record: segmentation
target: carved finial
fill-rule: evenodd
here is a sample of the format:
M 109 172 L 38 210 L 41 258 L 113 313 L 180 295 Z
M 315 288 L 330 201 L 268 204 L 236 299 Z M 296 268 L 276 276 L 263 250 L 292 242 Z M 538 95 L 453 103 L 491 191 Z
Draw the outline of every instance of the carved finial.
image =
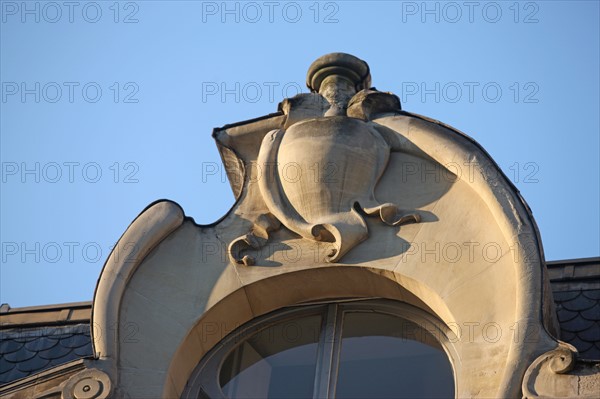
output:
M 342 115 L 346 115 L 346 110 L 349 100 L 359 91 L 370 87 L 371 83 L 371 78 L 368 64 L 356 57 L 345 53 L 330 53 L 319 58 L 313 62 L 309 68 L 307 75 L 307 85 L 311 92 L 317 92 L 327 99 L 331 105 L 330 109 L 325 116 Z

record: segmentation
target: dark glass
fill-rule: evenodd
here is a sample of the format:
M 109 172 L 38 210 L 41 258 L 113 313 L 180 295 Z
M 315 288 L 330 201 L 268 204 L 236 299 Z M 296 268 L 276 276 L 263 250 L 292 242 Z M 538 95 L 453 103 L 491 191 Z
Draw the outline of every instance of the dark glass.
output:
M 452 369 L 448 358 L 438 341 L 433 335 L 413 322 L 391 315 L 369 312 L 348 312 L 344 314 L 341 350 L 336 391 L 336 398 L 340 399 L 395 398 L 454 398 L 454 381 Z
M 318 339 L 321 327 L 321 316 L 308 316 L 278 323 L 258 332 L 243 342 L 227 356 L 220 371 L 219 377 L 220 385 L 226 397 L 233 399 L 250 398 L 275 398 L 279 399 L 296 398 L 312 398 L 317 358 Z

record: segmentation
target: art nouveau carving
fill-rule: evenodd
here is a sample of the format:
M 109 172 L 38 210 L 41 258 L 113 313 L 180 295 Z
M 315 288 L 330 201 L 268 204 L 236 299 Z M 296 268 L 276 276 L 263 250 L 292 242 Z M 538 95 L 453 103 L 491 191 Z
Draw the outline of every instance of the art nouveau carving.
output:
M 109 397 L 112 388 L 110 379 L 106 373 L 96 369 L 88 369 L 72 376 L 66 383 L 62 389 L 62 399 L 105 399 Z
M 572 346 L 561 341 L 557 348 L 538 357 L 528 368 L 523 381 L 523 398 L 531 399 L 536 398 L 596 398 L 600 392 L 600 382 L 598 364 L 578 362 L 577 350 Z
M 263 173 L 258 183 L 262 197 L 270 213 L 288 229 L 306 239 L 333 243 L 334 247 L 327 255 L 327 262 L 337 262 L 349 251 L 369 236 L 364 216 L 378 216 L 386 225 L 395 226 L 420 221 L 419 213 L 402 211 L 393 203 L 379 203 L 375 197 L 375 187 L 386 168 L 393 144 L 373 125 L 361 120 L 370 117 L 365 111 L 373 103 L 380 103 L 385 107 L 400 109 L 396 96 L 365 89 L 356 95 L 356 90 L 371 82 L 365 62 L 348 55 L 328 55 L 316 61 L 308 72 L 308 82 L 319 94 L 305 95 L 295 102 L 289 100 L 283 107 L 286 113 L 295 116 L 295 121 L 290 127 L 270 131 L 262 140 L 257 163 Z M 230 245 L 230 255 L 235 263 L 253 264 L 254 260 L 247 255 L 243 256 L 239 253 L 240 244 L 256 249 L 267 243 L 269 231 L 279 227 L 274 223 L 264 225 L 264 214 L 256 223 L 251 233 L 237 239 Z M 351 104 L 352 117 L 347 116 L 348 104 Z M 295 113 L 296 106 L 302 110 Z
M 241 251 L 248 248 L 259 249 L 265 245 L 269 238 L 269 233 L 280 228 L 281 224 L 278 219 L 271 214 L 264 214 L 259 216 L 251 232 L 233 241 L 229 247 L 229 252 L 234 260 L 235 259 L 237 263 L 241 263 L 247 266 L 254 265 L 255 259 L 248 255 L 241 256 Z
M 539 358 L 560 344 L 547 327 L 554 324 L 547 285 L 542 248 L 533 217 L 517 191 L 485 151 L 473 139 L 437 121 L 402 111 L 397 96 L 371 89 L 367 64 L 348 55 L 333 53 L 314 62 L 307 79 L 312 92 L 284 100 L 276 113 L 226 126 L 213 131 L 237 200 L 225 217 L 210 225 L 198 225 L 175 204 L 162 202 L 150 207 L 131 225 L 118 244 L 135 243 L 138 249 L 133 265 L 113 254 L 103 269 L 94 301 L 93 320 L 103 334 L 93 339 L 97 358 L 91 365 L 109 375 L 115 397 L 181 397 L 195 367 L 228 334 L 241 325 L 281 309 L 348 298 L 354 300 L 377 297 L 417 307 L 457 333 L 450 343 L 457 397 L 496 397 L 545 396 L 543 375 L 573 380 L 574 375 L 588 385 L 578 385 L 581 393 L 594 387 L 589 368 L 580 372 L 578 368 L 556 375 L 547 364 L 554 362 L 556 371 L 568 365 L 570 357 Z M 140 326 L 134 343 L 128 341 L 124 326 Z M 407 174 L 407 167 L 435 175 Z

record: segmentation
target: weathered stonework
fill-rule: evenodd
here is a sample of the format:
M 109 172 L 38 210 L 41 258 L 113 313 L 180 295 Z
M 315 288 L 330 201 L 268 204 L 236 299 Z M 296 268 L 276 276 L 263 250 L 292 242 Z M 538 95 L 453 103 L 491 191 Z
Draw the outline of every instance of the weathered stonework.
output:
M 487 153 L 471 138 L 440 122 L 402 111 L 397 96 L 370 89 L 369 66 L 351 55 L 335 53 L 322 57 L 310 67 L 307 80 L 312 92 L 283 101 L 278 113 L 214 130 L 214 134 L 238 202 L 217 224 L 197 226 L 177 204 L 165 200 L 151 205 L 129 226 L 116 248 L 131 248 L 131 254 L 112 252 L 96 286 L 92 319 L 102 334 L 93 338 L 96 359 L 85 366 L 97 370 L 105 394 L 132 398 L 181 397 L 190 375 L 203 356 L 233 329 L 255 318 L 281 308 L 302 303 L 347 298 L 384 298 L 414 305 L 441 322 L 448 331 L 457 397 L 587 397 L 597 389 L 600 377 L 596 366 L 578 366 L 576 349 L 557 340 L 557 323 L 545 271 L 542 247 L 533 217 L 523 199 Z M 132 323 L 138 328 L 135 341 L 129 340 L 126 327 Z

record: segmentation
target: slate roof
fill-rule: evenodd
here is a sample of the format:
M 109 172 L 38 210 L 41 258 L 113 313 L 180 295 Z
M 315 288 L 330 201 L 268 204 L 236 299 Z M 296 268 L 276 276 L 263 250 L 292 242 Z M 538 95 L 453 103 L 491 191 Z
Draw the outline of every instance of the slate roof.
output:
M 0 386 L 74 360 L 93 356 L 90 333 L 91 302 L 13 309 L 6 305 L 0 306 Z M 577 348 L 582 358 L 592 360 L 600 360 L 600 257 L 594 258 L 546 262 L 561 330 L 561 340 L 568 342 Z
M 554 297 L 561 329 L 561 339 L 571 344 L 577 348 L 582 358 L 591 359 L 600 359 L 600 290 L 593 290 L 589 291 L 581 290 L 576 291 L 555 292 Z
M 548 262 L 547 266 L 552 287 L 556 310 L 561 330 L 560 339 L 576 347 L 581 358 L 592 360 L 600 360 L 600 258 L 579 259 L 553 262 Z
M 5 384 L 78 359 L 93 356 L 90 334 L 90 324 L 91 302 L 71 304 L 12 309 L 7 305 L 3 305 L 0 309 L 0 386 Z
M 77 325 L 4 330 L 0 332 L 0 384 L 4 384 L 74 360 L 92 355 L 92 350 L 89 324 L 75 324 Z

